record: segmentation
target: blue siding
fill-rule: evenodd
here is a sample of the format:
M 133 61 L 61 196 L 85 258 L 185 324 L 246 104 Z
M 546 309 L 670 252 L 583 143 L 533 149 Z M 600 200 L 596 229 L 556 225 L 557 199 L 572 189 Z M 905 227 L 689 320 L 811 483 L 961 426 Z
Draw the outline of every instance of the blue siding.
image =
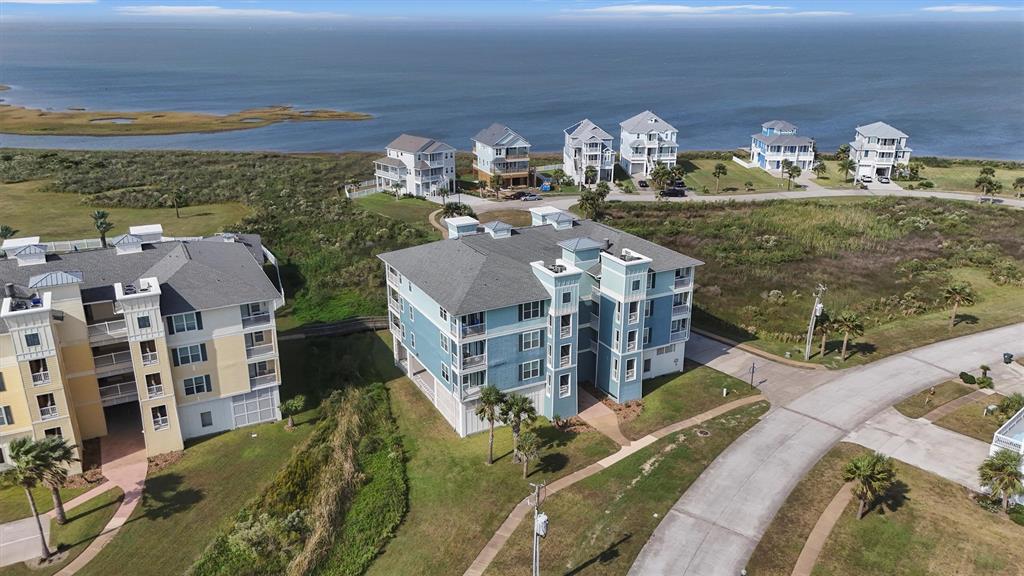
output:
M 540 329 L 541 335 L 541 347 L 523 352 L 519 351 L 520 341 L 520 333 L 506 335 L 488 339 L 487 343 L 488 363 L 488 369 L 487 382 L 503 390 L 507 390 L 530 384 L 535 384 L 543 381 L 545 373 L 544 361 L 545 357 L 545 329 Z M 519 368 L 521 363 L 539 359 L 541 364 L 541 371 L 538 378 L 523 382 L 519 380 Z

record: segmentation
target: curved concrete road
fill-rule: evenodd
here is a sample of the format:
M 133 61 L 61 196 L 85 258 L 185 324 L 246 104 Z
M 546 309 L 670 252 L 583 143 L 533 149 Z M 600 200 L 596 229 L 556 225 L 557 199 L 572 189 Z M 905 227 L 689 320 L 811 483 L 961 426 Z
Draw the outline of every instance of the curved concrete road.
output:
M 844 370 L 840 376 L 808 391 L 775 408 L 722 453 L 666 514 L 632 566 L 629 575 L 738 576 L 770 522 L 796 484 L 834 444 L 885 408 L 906 396 L 982 364 L 998 364 L 1002 352 L 1024 353 L 1024 323 L 924 346 L 862 367 Z

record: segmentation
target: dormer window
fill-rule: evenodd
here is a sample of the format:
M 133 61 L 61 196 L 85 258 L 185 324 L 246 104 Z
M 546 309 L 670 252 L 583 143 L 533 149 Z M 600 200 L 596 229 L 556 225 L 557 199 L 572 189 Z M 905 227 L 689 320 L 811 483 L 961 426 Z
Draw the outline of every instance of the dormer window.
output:
M 41 345 L 40 335 L 34 332 L 25 334 L 25 342 L 27 347 L 36 347 Z

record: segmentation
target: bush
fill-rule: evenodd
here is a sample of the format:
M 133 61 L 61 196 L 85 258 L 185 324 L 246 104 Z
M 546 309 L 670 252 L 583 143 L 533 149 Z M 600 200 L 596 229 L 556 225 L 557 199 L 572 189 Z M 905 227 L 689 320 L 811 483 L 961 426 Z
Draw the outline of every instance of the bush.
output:
M 970 374 L 966 372 L 960 372 L 959 377 L 963 383 L 970 385 L 977 385 L 977 378 Z
M 1008 515 L 1010 519 L 1014 522 L 1019 525 L 1024 526 L 1024 505 L 1016 504 L 1010 507 L 1008 511 Z

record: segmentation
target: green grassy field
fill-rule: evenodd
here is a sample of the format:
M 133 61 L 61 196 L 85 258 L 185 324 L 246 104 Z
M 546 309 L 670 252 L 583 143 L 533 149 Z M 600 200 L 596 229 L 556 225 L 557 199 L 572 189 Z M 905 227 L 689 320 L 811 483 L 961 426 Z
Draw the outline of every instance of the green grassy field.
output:
M 495 210 L 481 213 L 479 219 L 481 223 L 485 223 L 497 220 L 500 220 L 517 227 L 527 226 L 531 226 L 531 215 L 528 211 L 518 210 Z
M 897 411 L 910 418 L 918 418 L 951 401 L 971 393 L 975 388 L 954 379 L 935 386 L 935 394 L 931 393 L 930 388 L 907 398 L 893 406 Z
M 682 160 L 679 164 L 686 169 L 685 183 L 697 192 L 701 192 L 706 186 L 709 194 L 714 194 L 716 189 L 715 179 L 712 175 L 716 163 L 723 163 L 727 169 L 727 175 L 720 178 L 720 193 L 725 194 L 747 193 L 745 183 L 749 181 L 753 183 L 754 188 L 753 192 L 777 191 L 786 189 L 785 179 L 778 178 L 758 168 L 745 168 L 730 160 L 698 159 L 694 160 Z
M 438 204 L 419 198 L 407 197 L 397 200 L 392 196 L 380 193 L 356 199 L 356 204 L 364 209 L 410 225 L 419 229 L 433 239 L 440 239 L 441 235 L 437 229 L 430 225 L 428 218 L 429 214 L 441 208 Z
M 23 488 L 16 486 L 5 486 L 0 489 L 0 523 L 8 522 L 29 517 L 32 512 Z M 37 509 L 42 514 L 54 509 L 50 490 L 44 486 L 40 485 L 32 490 Z M 65 502 L 91 489 L 93 486 L 78 488 L 67 488 L 61 489 L 61 495 Z
M 1001 425 L 1000 419 L 995 415 L 985 415 L 984 412 L 987 406 L 999 404 L 1005 397 L 1001 395 L 996 394 L 980 398 L 935 421 L 935 424 L 981 441 L 987 444 L 991 442 L 994 434 Z
M 688 361 L 683 374 L 662 376 L 644 381 L 643 409 L 635 419 L 620 423 L 620 428 L 625 436 L 631 439 L 638 439 L 665 426 L 701 413 L 737 399 L 758 393 L 757 389 L 733 377 L 708 367 Z M 728 395 L 723 397 L 722 388 L 728 389 Z
M 850 198 L 806 201 L 774 201 L 750 204 L 610 203 L 607 223 L 705 261 L 696 274 L 694 322 L 697 326 L 775 353 L 802 356 L 808 311 L 813 303 L 813 288 L 820 282 L 829 287 L 823 303 L 830 315 L 851 309 L 861 315 L 866 334 L 852 339 L 846 363 L 837 358 L 843 334 L 830 330 L 825 357 L 812 356 L 812 361 L 831 366 L 854 365 L 932 342 L 1008 324 L 1024 316 L 1024 237 L 1014 231 L 1024 229 L 1024 211 L 933 199 L 899 198 Z M 949 312 L 943 299 L 943 287 L 955 280 L 970 281 L 977 296 L 974 306 L 961 307 L 955 327 L 949 329 Z
M 1024 548 L 1011 544 L 1024 541 L 1024 527 L 1016 525 L 1003 514 L 987 512 L 974 502 L 965 488 L 904 463 L 897 463 L 897 476 L 901 490 L 893 491 L 892 508 L 878 509 L 868 513 L 863 520 L 857 520 L 857 501 L 851 501 L 826 542 L 813 572 L 813 576 L 842 576 L 855 574 L 863 576 L 918 575 L 945 576 L 1017 576 L 1024 572 Z
M 702 438 L 689 429 L 666 437 L 592 476 L 546 499 L 542 506 L 550 520 L 550 530 L 544 541 L 541 562 L 542 574 L 563 574 L 624 575 L 663 516 L 708 465 L 736 438 L 756 423 L 768 407 L 767 403 L 759 402 L 735 410 L 701 425 L 711 434 Z M 532 517 L 518 527 L 485 574 L 494 576 L 524 574 L 523 567 L 530 565 Z
M 838 161 L 830 160 L 823 161 L 827 168 L 827 172 L 820 177 L 816 177 L 815 181 L 820 185 L 827 188 L 840 189 L 856 189 L 858 185 L 849 174 L 841 174 L 841 170 L 838 167 Z
M 940 190 L 958 191 L 979 193 L 974 184 L 979 175 L 981 166 L 971 165 L 954 164 L 948 167 L 941 167 L 925 166 L 920 172 L 920 178 L 934 183 L 934 188 Z M 996 168 L 995 180 L 1002 182 L 1003 188 L 1000 195 L 1004 197 L 1013 197 L 1017 192 L 1013 190 L 1013 184 L 1016 178 L 1024 177 L 1024 169 L 1010 169 Z M 900 186 L 917 183 L 915 182 L 907 182 L 899 181 Z
M 105 207 L 83 203 L 88 197 L 65 193 L 42 191 L 45 182 L 32 181 L 13 184 L 0 184 L 0 222 L 18 230 L 20 235 L 39 235 L 44 241 L 95 238 L 99 236 L 90 217 L 93 211 L 99 209 L 107 210 L 110 214 L 109 220 L 115 224 L 114 230 L 108 234 L 108 238 L 127 232 L 131 225 L 160 223 L 167 235 L 196 236 L 234 229 L 250 211 L 245 205 L 235 202 L 184 207 L 180 209 L 181 218 L 176 218 L 174 208 L 139 208 Z
M 0 574 L 7 576 L 48 576 L 57 572 L 81 554 L 100 533 L 113 516 L 123 499 L 123 493 L 120 488 L 113 488 L 68 511 L 68 522 L 62 526 L 52 522 L 49 543 L 52 551 L 61 554 L 60 561 L 52 564 L 35 568 L 30 568 L 24 564 L 11 565 L 0 569 Z

